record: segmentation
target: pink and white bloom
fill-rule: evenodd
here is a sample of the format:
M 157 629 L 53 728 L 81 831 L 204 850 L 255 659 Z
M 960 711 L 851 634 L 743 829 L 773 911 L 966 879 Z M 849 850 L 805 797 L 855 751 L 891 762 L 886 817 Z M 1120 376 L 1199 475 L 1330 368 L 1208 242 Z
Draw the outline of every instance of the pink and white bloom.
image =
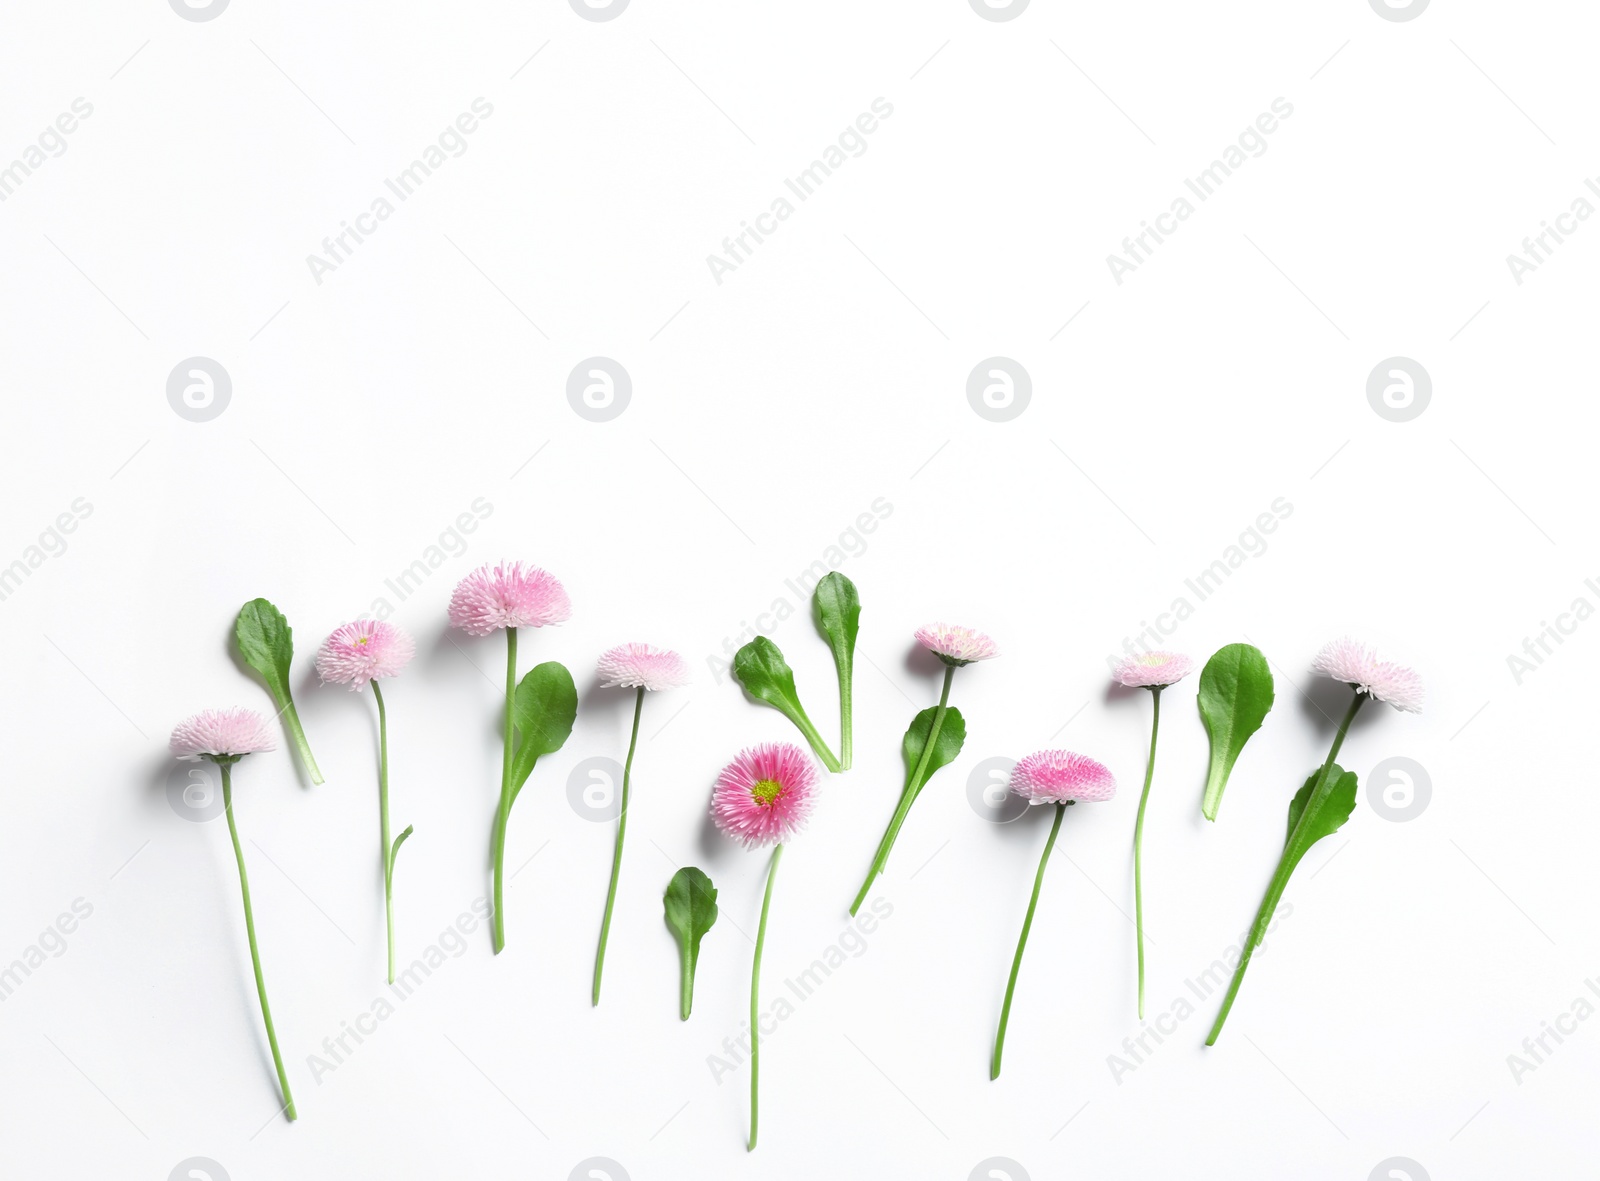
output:
M 1072 802 L 1102 802 L 1112 798 L 1116 788 L 1114 776 L 1103 764 L 1080 754 L 1063 750 L 1043 750 L 1027 756 L 1013 767 L 1009 789 L 1031 805 Z
M 715 824 L 726 835 L 750 848 L 784 843 L 799 831 L 814 807 L 819 772 L 815 760 L 800 747 L 789 743 L 764 743 L 744 750 L 722 770 L 715 783 L 711 810 Z
M 1150 651 L 1130 657 L 1121 662 L 1113 673 L 1113 679 L 1123 686 L 1133 688 L 1160 688 L 1176 683 L 1193 671 L 1194 661 L 1186 655 L 1162 651 Z
M 316 657 L 315 666 L 322 683 L 346 684 L 354 691 L 362 690 L 372 679 L 396 676 L 415 655 L 415 643 L 411 636 L 401 628 L 387 622 L 359 618 L 336 629 L 323 643 Z
M 196 761 L 201 759 L 234 758 L 247 754 L 271 751 L 276 747 L 268 723 L 261 714 L 246 708 L 232 708 L 219 710 L 205 710 L 182 721 L 174 728 L 169 743 L 170 752 L 179 760 Z
M 611 648 L 600 656 L 597 666 L 603 688 L 629 687 L 657 691 L 682 687 L 690 682 L 690 670 L 682 656 L 674 651 L 658 648 L 646 643 L 630 642 Z
M 571 605 L 566 590 L 555 577 L 542 569 L 518 561 L 480 567 L 464 577 L 454 590 L 449 606 L 450 626 L 480 636 L 505 628 L 537 627 L 565 622 L 571 617 Z
M 914 636 L 918 643 L 932 652 L 948 665 L 956 667 L 996 657 L 999 653 L 994 640 L 985 634 L 967 627 L 937 622 L 917 629 Z
M 1402 711 L 1420 713 L 1425 696 L 1422 678 L 1413 669 L 1380 659 L 1372 648 L 1350 637 L 1343 637 L 1326 644 L 1313 661 L 1313 670 L 1349 684 L 1359 692 L 1388 703 Z
M 680 687 L 690 680 L 688 665 L 678 653 L 644 643 L 630 642 L 608 650 L 599 657 L 598 666 L 601 686 L 605 688 L 627 687 L 637 689 L 633 725 L 623 777 L 622 808 L 624 817 L 628 807 L 630 776 L 637 744 L 639 725 L 646 690 L 656 691 Z M 592 1003 L 598 1006 L 607 945 L 619 877 L 625 829 L 619 820 L 611 875 L 597 953 L 592 988 Z

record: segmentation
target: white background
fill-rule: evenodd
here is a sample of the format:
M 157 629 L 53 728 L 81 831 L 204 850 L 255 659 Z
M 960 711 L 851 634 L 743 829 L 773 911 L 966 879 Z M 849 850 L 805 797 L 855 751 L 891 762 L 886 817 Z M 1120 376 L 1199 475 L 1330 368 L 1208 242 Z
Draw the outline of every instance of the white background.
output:
M 78 897 L 94 914 L 0 1008 L 6 1176 L 164 1178 L 180 1158 L 209 1156 L 236 1178 L 510 1175 L 561 1179 L 589 1156 L 650 1178 L 962 1177 L 1000 1155 L 1039 1177 L 1365 1178 L 1382 1159 L 1409 1156 L 1435 1178 L 1571 1175 L 1592 1158 L 1600 1025 L 1585 1023 L 1519 1083 L 1506 1062 L 1600 972 L 1593 922 L 1592 675 L 1600 625 L 1584 624 L 1518 685 L 1505 659 L 1581 595 L 1592 603 L 1593 222 L 1518 286 L 1504 262 L 1597 173 L 1590 7 L 1439 1 L 1412 22 L 1384 21 L 1367 4 L 1034 4 L 1013 21 L 984 21 L 965 2 L 664 5 L 638 0 L 614 22 L 583 21 L 566 3 L 233 5 L 206 23 L 141 4 L 9 5 L 0 24 L 0 163 L 16 157 L 81 96 L 94 112 L 0 207 L 5 466 L 0 565 L 19 557 L 77 497 L 93 511 L 0 607 L 8 770 L 0 817 L 0 962 L 16 958 Z M 863 595 L 853 773 L 827 780 L 815 821 L 784 858 L 768 940 L 766 997 L 832 945 L 900 787 L 900 734 L 937 693 L 937 667 L 911 651 L 914 626 L 942 617 L 993 633 L 1004 655 L 955 678 L 969 741 L 916 806 L 878 893 L 893 913 L 764 1047 L 762 1146 L 745 1154 L 747 1076 L 707 1066 L 742 1024 L 764 859 L 719 839 L 704 820 L 712 777 L 742 744 L 797 736 L 711 666 L 879 497 L 893 510 L 843 563 Z M 1340 697 L 1314 691 L 1307 667 L 1320 644 L 1348 630 L 1423 671 L 1430 695 L 1422 718 L 1369 707 L 1340 758 L 1364 780 L 1351 823 L 1307 857 L 1218 1046 L 1204 1049 L 1209 1000 L 1136 1070 L 1114 1078 L 1107 1059 L 1136 1034 L 1130 839 L 1148 736 L 1149 698 L 1108 694 L 1105 661 L 1281 497 L 1293 513 L 1168 642 L 1198 658 L 1247 636 L 1274 661 L 1279 703 L 1241 761 L 1214 826 L 1197 811 L 1207 752 L 1190 681 L 1169 692 L 1146 842 L 1151 1017 L 1240 937 L 1276 860 L 1287 798 L 1325 754 Z M 415 956 L 486 889 L 504 642 L 444 633 L 449 590 L 475 564 L 515 556 L 555 571 L 575 603 L 570 625 L 524 636 L 523 662 L 566 661 L 584 693 L 572 740 L 536 770 L 510 824 L 507 952 L 481 931 L 335 1071 L 315 1082 L 306 1058 L 381 995 L 382 935 L 372 699 L 316 686 L 309 661 L 322 635 L 387 596 L 420 652 L 390 691 L 395 822 L 417 826 L 397 868 L 401 952 Z M 245 760 L 235 780 L 266 969 L 301 1120 L 279 1120 L 224 824 L 180 820 L 165 798 L 170 726 L 198 708 L 271 703 L 228 653 L 233 615 L 265 594 L 296 627 L 299 707 L 328 782 L 311 790 L 286 749 Z M 1057 744 L 1113 767 L 1117 799 L 1069 812 L 1021 973 L 1003 1078 L 987 1080 L 987 1053 L 1048 815 L 990 825 L 966 801 L 973 766 Z M 594 657 L 628 638 L 677 647 L 696 669 L 692 688 L 648 700 L 603 1006 L 587 998 L 613 833 L 568 806 L 566 776 L 582 757 L 624 754 L 630 697 L 593 688 Z M 881 96 L 894 111 L 824 187 L 719 286 L 705 261 Z M 305 261 L 480 96 L 494 115 L 320 286 Z M 1105 261 L 1281 96 L 1293 117 L 1120 286 Z M 684 862 L 714 876 L 725 916 L 704 943 L 693 1020 L 681 1024 L 660 891 Z M 822 732 L 837 734 L 831 661 L 802 611 L 774 629 Z M 566 402 L 567 373 L 593 354 L 620 360 L 635 390 L 620 418 L 588 422 Z M 1027 367 L 1034 397 L 1020 418 L 991 423 L 967 404 L 968 371 L 995 354 Z M 187 422 L 166 403 L 168 372 L 198 354 L 230 372 L 233 401 L 213 422 Z M 1434 798 L 1411 823 L 1384 821 L 1364 792 L 1371 766 L 1400 755 L 1428 769 Z M 1433 401 L 1413 422 L 1387 422 L 1366 401 L 1368 372 L 1398 354 L 1432 374 Z M 493 513 L 403 604 L 384 587 L 480 496 Z

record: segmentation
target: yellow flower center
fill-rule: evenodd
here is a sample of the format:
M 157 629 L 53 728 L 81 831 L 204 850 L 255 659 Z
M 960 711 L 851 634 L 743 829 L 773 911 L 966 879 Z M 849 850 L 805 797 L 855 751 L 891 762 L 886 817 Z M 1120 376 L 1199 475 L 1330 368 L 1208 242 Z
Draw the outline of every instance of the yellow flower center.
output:
M 762 805 L 771 806 L 784 792 L 783 786 L 775 780 L 769 779 L 762 779 L 755 783 L 751 789 L 752 797 Z

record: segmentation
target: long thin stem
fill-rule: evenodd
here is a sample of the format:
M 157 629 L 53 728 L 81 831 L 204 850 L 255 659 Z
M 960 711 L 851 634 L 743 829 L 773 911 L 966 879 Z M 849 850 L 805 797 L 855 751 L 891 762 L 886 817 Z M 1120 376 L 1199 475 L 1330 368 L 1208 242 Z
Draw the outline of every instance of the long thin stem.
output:
M 931 759 L 947 712 L 948 702 L 955 666 L 947 665 L 945 671 L 941 694 L 924 748 L 877 849 L 868 874 L 850 908 L 850 914 L 854 916 L 864 901 L 875 878 L 883 872 L 886 862 L 910 809 L 921 789 L 923 776 Z
M 592 1005 L 599 1005 L 602 975 L 609 931 L 620 872 L 628 810 L 631 770 L 636 748 L 643 702 L 646 690 L 641 685 L 637 692 L 630 744 L 625 764 L 612 870 L 595 963 L 592 990 Z
M 1000 1073 L 1004 1044 L 1014 991 L 1036 908 L 1045 871 L 1061 825 L 1068 802 L 1057 802 L 1056 813 L 1037 871 L 1031 897 L 1015 954 L 1007 987 L 991 1062 L 991 1080 L 997 1079 Z
M 510 805 L 514 736 L 513 706 L 516 688 L 517 629 L 507 628 L 507 661 L 503 748 L 503 764 L 500 796 L 492 841 L 493 869 L 493 948 L 496 955 L 503 950 L 505 943 L 504 910 L 503 906 L 504 850 Z
M 313 756 L 301 722 L 293 701 L 289 700 L 283 712 L 292 739 L 314 785 L 322 785 L 324 779 Z
M 1209 1046 L 1215 1043 L 1230 1012 L 1255 948 L 1263 940 L 1294 867 L 1305 850 L 1297 847 L 1297 839 L 1306 818 L 1315 815 L 1329 787 L 1330 772 L 1355 715 L 1366 699 L 1366 694 L 1357 691 L 1348 710 L 1339 725 L 1329 753 L 1301 813 L 1301 822 L 1290 834 L 1276 871 L 1268 887 L 1219 1012 L 1205 1044 Z
M 395 950 L 394 929 L 388 776 L 386 708 L 378 682 L 375 678 L 371 683 L 379 715 L 380 727 L 380 749 L 379 776 L 381 840 L 384 874 L 387 942 L 387 979 L 390 984 L 394 983 L 395 965 Z
M 370 682 L 378 709 L 380 725 L 380 759 L 379 766 L 380 822 L 384 878 L 387 944 L 387 982 L 393 985 L 395 977 L 395 933 L 393 892 L 392 888 L 394 847 L 390 838 L 391 827 L 390 823 L 386 713 L 385 703 L 378 683 L 375 679 Z
M 853 707 L 852 666 L 847 664 L 839 668 L 839 692 L 841 727 L 840 770 L 850 770 L 853 762 Z
M 254 925 L 247 872 L 232 808 L 230 764 L 222 761 L 219 765 L 227 819 L 239 873 L 248 938 L 253 963 L 254 975 L 265 1024 L 285 1105 L 284 1110 L 289 1120 L 293 1121 L 298 1117 L 276 1036 L 265 985 Z
M 1142 838 L 1146 808 L 1153 777 L 1159 723 L 1161 686 L 1152 686 L 1153 713 L 1150 748 L 1146 774 L 1137 814 L 1134 838 L 1134 858 L 1138 971 L 1138 1018 L 1143 1020 L 1145 1007 L 1145 954 L 1142 897 Z
M 775 845 L 768 873 L 755 948 L 752 974 L 750 1016 L 751 1050 L 751 1111 L 748 1150 L 753 1151 L 757 1143 L 759 1112 L 759 989 L 761 960 L 774 881 L 783 850 L 782 843 Z

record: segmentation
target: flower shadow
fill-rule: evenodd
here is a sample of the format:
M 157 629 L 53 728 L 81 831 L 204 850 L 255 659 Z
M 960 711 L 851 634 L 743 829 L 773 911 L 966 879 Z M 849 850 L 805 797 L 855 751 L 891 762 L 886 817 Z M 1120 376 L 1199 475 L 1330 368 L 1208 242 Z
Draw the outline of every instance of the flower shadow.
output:
M 1311 722 L 1317 734 L 1323 754 L 1317 756 L 1318 764 L 1326 756 L 1325 752 L 1350 705 L 1353 691 L 1349 685 L 1323 676 L 1314 676 L 1302 687 L 1297 686 L 1297 704 L 1302 715 Z M 1348 734 L 1353 735 L 1374 724 L 1379 712 L 1374 706 L 1382 704 L 1369 702 L 1357 715 Z

